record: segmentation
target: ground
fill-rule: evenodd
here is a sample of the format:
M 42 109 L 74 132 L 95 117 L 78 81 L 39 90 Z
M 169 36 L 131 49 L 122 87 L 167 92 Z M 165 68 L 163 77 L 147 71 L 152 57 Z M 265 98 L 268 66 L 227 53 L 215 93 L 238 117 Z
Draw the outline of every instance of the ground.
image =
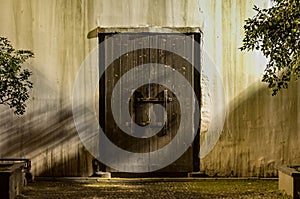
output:
M 22 194 L 18 199 L 25 198 L 41 199 L 46 198 L 52 199 L 65 198 L 80 198 L 84 199 L 103 198 L 162 198 L 166 199 L 173 198 L 245 198 L 288 198 L 280 193 L 278 190 L 278 180 L 240 179 L 166 179 L 159 178 L 161 179 L 121 179 L 99 180 L 95 179 L 83 180 L 64 180 L 38 181 L 28 184 Z

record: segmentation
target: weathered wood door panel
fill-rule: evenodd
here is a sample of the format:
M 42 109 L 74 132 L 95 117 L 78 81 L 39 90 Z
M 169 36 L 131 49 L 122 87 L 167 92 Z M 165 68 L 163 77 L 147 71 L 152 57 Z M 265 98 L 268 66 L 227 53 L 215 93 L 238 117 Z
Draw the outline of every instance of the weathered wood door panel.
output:
M 186 104 L 180 104 L 175 93 L 161 84 L 153 83 L 149 79 L 157 78 L 174 83 L 178 83 L 176 77 L 167 75 L 169 69 L 175 70 L 181 74 L 193 87 L 194 83 L 194 69 L 190 63 L 184 59 L 184 55 L 193 53 L 195 46 L 187 46 L 184 39 L 173 35 L 163 34 L 128 33 L 122 35 L 105 45 L 105 52 L 102 53 L 104 61 L 99 63 L 105 64 L 113 57 L 121 52 L 126 52 L 115 59 L 105 70 L 105 79 L 100 86 L 100 114 L 100 121 L 107 137 L 117 146 L 127 151 L 135 153 L 149 153 L 149 172 L 151 165 L 151 152 L 158 150 L 172 142 L 181 142 L 173 139 L 177 132 L 181 119 L 180 106 L 193 106 L 192 96 L 186 96 L 187 99 L 192 99 Z M 190 172 L 195 170 L 195 158 L 197 150 L 195 150 L 192 144 L 185 153 L 178 159 L 168 166 L 158 171 L 161 172 Z M 120 81 L 122 79 L 122 90 L 131 93 L 129 99 L 121 99 L 115 100 L 112 96 L 115 87 Z M 120 111 L 114 116 L 111 110 L 111 106 L 121 106 L 121 104 L 115 104 L 123 100 L 127 100 L 129 112 L 131 120 L 126 119 L 126 113 Z M 130 88 L 127 83 L 135 79 L 147 83 L 135 89 Z M 149 43 L 154 44 L 161 41 L 160 45 L 163 45 L 171 51 L 161 49 L 149 48 Z M 131 131 L 124 133 L 115 121 L 116 117 L 124 125 Z M 134 123 L 143 128 L 143 132 L 139 132 L 139 138 L 135 135 L 137 128 L 132 124 Z M 111 36 L 110 34 L 99 35 L 101 41 L 105 42 L 105 39 Z M 106 167 L 106 171 L 115 172 L 119 172 L 111 168 Z M 158 133 L 151 135 L 155 129 L 160 129 Z M 186 123 L 193 125 L 195 121 L 186 121 Z M 182 85 L 176 86 L 181 89 L 187 89 Z M 179 55 L 172 52 L 175 48 Z M 120 92 L 119 97 L 121 98 L 125 96 Z M 163 107 L 165 111 L 160 111 L 159 107 Z M 198 132 L 186 132 L 193 135 Z M 173 155 L 171 151 L 164 155 Z M 139 66 L 143 66 L 143 68 L 135 69 Z M 130 76 L 125 74 L 131 71 Z M 161 69 L 162 64 L 166 69 Z M 137 70 L 143 70 L 142 74 Z M 141 163 L 141 167 L 146 166 Z M 133 164 L 139 164 L 138 161 Z M 128 49 L 134 49 L 133 51 Z

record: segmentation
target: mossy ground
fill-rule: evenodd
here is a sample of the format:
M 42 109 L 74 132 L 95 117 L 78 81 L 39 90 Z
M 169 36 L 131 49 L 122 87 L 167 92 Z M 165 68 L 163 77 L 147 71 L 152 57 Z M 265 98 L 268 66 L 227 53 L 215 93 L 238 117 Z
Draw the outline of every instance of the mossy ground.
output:
M 220 179 L 204 179 L 176 181 L 168 180 L 154 180 L 132 179 L 128 180 L 120 179 L 122 180 L 96 181 L 38 181 L 29 184 L 18 198 L 71 198 L 84 198 L 88 199 L 97 198 L 163 198 L 172 198 L 289 198 L 278 191 L 278 180 L 254 180 Z

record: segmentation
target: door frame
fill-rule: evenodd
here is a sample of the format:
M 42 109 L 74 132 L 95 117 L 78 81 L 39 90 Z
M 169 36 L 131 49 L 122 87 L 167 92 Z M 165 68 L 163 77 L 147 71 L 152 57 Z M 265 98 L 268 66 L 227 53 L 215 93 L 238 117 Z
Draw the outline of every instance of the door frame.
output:
M 193 88 L 198 101 L 200 106 L 201 98 L 201 38 L 201 33 L 200 29 L 196 28 L 183 28 L 181 29 L 177 28 L 174 30 L 180 32 L 188 36 L 194 36 L 194 57 L 199 57 L 198 59 L 194 59 L 194 78 L 193 82 L 194 86 Z M 106 110 L 105 103 L 105 82 L 106 84 L 105 77 L 105 49 L 99 49 L 99 70 L 102 75 L 99 84 L 102 86 L 99 86 L 99 117 L 100 127 L 105 133 L 105 114 L 100 114 L 102 110 Z M 177 33 L 151 32 L 143 32 L 143 30 L 138 28 L 134 29 L 130 29 L 129 31 L 116 31 L 117 29 L 115 28 L 111 31 L 97 28 L 98 43 L 98 47 L 106 45 L 99 45 L 104 42 L 106 37 L 121 33 L 132 34 L 142 33 L 161 34 L 179 34 Z M 193 172 L 200 172 L 200 159 L 199 155 L 200 151 L 200 133 L 201 115 L 201 111 L 199 111 L 199 126 L 196 135 L 192 144 L 193 155 L 192 159 L 193 165 Z M 100 163 L 100 168 L 99 166 L 100 171 L 106 171 L 106 165 Z

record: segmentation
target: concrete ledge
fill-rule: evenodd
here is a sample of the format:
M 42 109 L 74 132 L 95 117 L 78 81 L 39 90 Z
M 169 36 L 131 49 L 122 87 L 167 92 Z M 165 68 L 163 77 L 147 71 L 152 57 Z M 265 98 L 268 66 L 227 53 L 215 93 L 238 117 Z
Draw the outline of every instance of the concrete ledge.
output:
M 206 172 L 190 172 L 192 173 L 188 173 L 188 177 L 192 177 L 193 178 L 194 177 L 196 178 L 199 177 L 197 178 L 201 177 L 199 178 L 203 177 L 201 178 L 205 177 L 209 177 L 204 173 Z
M 279 190 L 282 191 L 288 195 L 292 196 L 295 199 L 299 199 L 300 197 L 300 172 L 298 172 L 295 168 L 297 167 L 287 166 L 280 166 L 279 168 L 278 166 L 279 180 Z
M 262 178 L 252 177 L 232 178 L 210 178 L 212 177 L 205 178 L 195 177 L 191 177 L 185 178 L 187 177 L 181 178 L 109 178 L 89 177 L 37 177 L 36 176 L 35 181 L 66 181 L 83 182 L 87 181 L 108 182 L 184 182 L 211 181 L 226 180 L 230 181 L 249 180 L 269 180 L 278 181 L 278 178 Z
M 0 165 L 0 198 L 3 199 L 14 199 L 16 196 L 20 194 L 23 189 L 24 183 L 24 177 L 23 168 L 25 167 L 25 163 L 3 163 L 1 164 Z
M 170 31 L 168 32 L 167 33 L 183 33 L 181 34 L 188 33 L 201 33 L 201 31 L 199 27 L 154 27 L 146 26 L 143 26 L 139 27 L 97 27 L 88 33 L 87 38 L 89 39 L 94 38 L 98 36 L 98 33 L 109 33 L 107 34 L 116 33 L 166 33 L 165 31 Z
M 98 171 L 94 173 L 93 177 L 104 178 L 111 178 L 111 173 L 109 172 L 104 172 Z
M 295 167 L 300 167 L 300 166 L 280 166 L 279 165 L 278 170 L 286 174 L 292 176 L 296 176 L 294 177 L 299 176 L 300 176 L 300 172 L 295 169 Z

